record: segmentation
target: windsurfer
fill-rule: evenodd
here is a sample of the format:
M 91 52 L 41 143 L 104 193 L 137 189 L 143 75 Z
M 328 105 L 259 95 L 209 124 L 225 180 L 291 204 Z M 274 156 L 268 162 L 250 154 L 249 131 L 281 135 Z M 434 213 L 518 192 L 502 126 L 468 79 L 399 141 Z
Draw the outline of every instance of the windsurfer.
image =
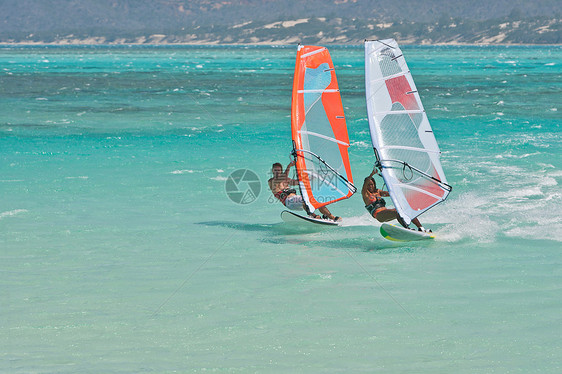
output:
M 289 178 L 289 171 L 291 167 L 295 165 L 294 161 L 288 164 L 287 168 L 283 171 L 281 163 L 274 163 L 272 167 L 272 173 L 273 177 L 268 180 L 269 187 L 275 197 L 286 207 L 291 210 L 305 210 L 310 217 L 314 218 L 322 218 L 313 212 L 309 212 L 306 205 L 303 200 L 302 196 L 298 195 L 295 189 L 290 186 L 298 185 L 298 180 Z M 319 211 L 323 214 L 323 219 L 329 219 L 333 221 L 338 221 L 342 218 L 333 215 L 326 206 L 319 208 Z
M 373 175 L 377 173 L 377 169 L 374 168 L 370 175 L 365 178 L 362 190 L 362 195 L 366 208 L 372 216 L 380 222 L 385 222 L 397 219 L 400 224 L 406 228 L 408 228 L 408 226 L 398 214 L 396 209 L 389 209 L 385 207 L 386 203 L 383 197 L 390 196 L 388 192 L 380 189 L 376 189 L 376 183 L 373 177 Z M 432 231 L 424 229 L 418 219 L 414 218 L 412 221 L 419 231 L 428 232 Z

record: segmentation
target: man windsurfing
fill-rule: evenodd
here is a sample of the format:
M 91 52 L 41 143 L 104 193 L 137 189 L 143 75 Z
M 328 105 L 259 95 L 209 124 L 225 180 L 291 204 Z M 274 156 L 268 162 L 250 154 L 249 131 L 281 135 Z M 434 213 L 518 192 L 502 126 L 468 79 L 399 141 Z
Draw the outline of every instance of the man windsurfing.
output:
M 302 196 L 298 194 L 296 190 L 291 187 L 299 184 L 298 180 L 289 177 L 289 171 L 291 167 L 295 165 L 295 161 L 291 161 L 283 173 L 282 164 L 278 163 L 274 163 L 272 167 L 272 173 L 273 177 L 268 180 L 269 187 L 275 197 L 286 207 L 290 210 L 305 210 L 310 217 L 318 219 L 329 219 L 335 222 L 340 221 L 341 218 L 333 215 L 326 206 L 318 208 L 323 215 L 322 218 L 313 212 L 309 212 L 306 205 L 303 200 Z

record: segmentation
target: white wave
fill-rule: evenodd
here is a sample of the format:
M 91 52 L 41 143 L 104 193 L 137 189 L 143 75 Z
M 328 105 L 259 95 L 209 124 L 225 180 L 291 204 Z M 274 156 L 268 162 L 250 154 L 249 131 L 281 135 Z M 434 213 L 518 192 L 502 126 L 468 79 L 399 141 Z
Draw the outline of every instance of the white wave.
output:
M 542 153 L 538 152 L 533 152 L 535 153 L 529 153 L 521 155 L 515 155 L 511 153 L 508 153 L 500 155 L 496 155 L 495 158 L 499 159 L 506 158 L 514 158 L 519 159 L 526 158 L 532 156 L 540 155 Z
M 15 210 L 9 211 L 0 213 L 0 219 L 6 218 L 7 217 L 14 216 L 19 214 L 28 212 L 27 210 L 23 209 L 17 209 Z
M 170 173 L 172 174 L 190 174 L 195 172 L 194 170 L 184 169 L 182 170 L 175 170 Z
M 553 170 L 548 173 L 548 176 L 553 177 L 562 177 L 562 170 Z M 554 168 L 554 166 L 553 165 L 545 164 L 537 164 L 546 168 Z
M 351 143 L 351 146 L 356 146 L 362 148 L 366 148 L 370 147 L 370 145 L 364 141 L 359 141 Z
M 538 182 L 540 186 L 545 187 L 555 186 L 559 184 L 558 183 L 555 179 L 550 176 L 546 176 L 541 179 Z M 552 172 L 552 176 L 560 176 L 560 171 L 557 172 L 553 173 Z
M 544 194 L 540 199 L 530 200 L 514 204 L 515 208 L 510 215 L 512 218 L 505 230 L 505 234 L 512 237 L 541 238 L 558 241 L 562 241 L 562 219 L 557 208 L 562 205 L 562 194 L 549 192 Z
M 480 242 L 493 242 L 501 229 L 488 212 L 488 208 L 490 201 L 488 198 L 475 193 L 465 193 L 456 198 L 449 199 L 444 203 L 437 207 L 429 211 L 420 218 L 421 224 L 430 229 L 432 224 L 439 224 L 444 226 L 434 231 L 438 239 L 450 242 L 456 242 L 465 239 L 469 239 Z
M 451 210 L 451 204 L 459 220 L 465 220 L 468 224 L 487 229 L 495 230 L 505 235 L 524 238 L 537 237 L 558 241 L 562 241 L 562 219 L 558 207 L 562 205 L 562 196 L 557 179 L 562 173 L 548 164 L 543 164 L 540 169 L 532 171 L 515 167 L 501 167 L 497 165 L 491 165 L 487 167 L 488 171 L 494 175 L 494 180 L 501 180 L 502 183 L 489 190 L 484 189 L 476 193 L 463 194 L 458 198 L 450 199 L 440 207 L 428 212 L 427 216 L 436 220 L 435 213 Z M 456 230 L 466 230 L 466 228 L 451 226 Z M 486 184 L 486 180 L 479 183 Z
M 340 226 L 344 227 L 359 226 L 375 226 L 380 227 L 380 223 L 369 215 L 370 214 L 366 213 L 360 216 L 347 217 L 343 217 Z
M 83 179 L 81 180 L 89 179 L 89 177 L 87 176 L 78 176 L 74 177 L 65 177 L 65 179 Z
M 210 177 L 211 180 L 221 181 L 225 181 L 229 178 L 221 176 L 217 176 L 215 177 Z
M 518 200 L 522 200 L 527 199 L 531 197 L 544 196 L 544 194 L 541 190 L 540 186 L 533 186 L 535 187 L 524 188 L 526 189 L 520 188 L 513 189 L 509 191 L 508 190 L 508 195 L 507 199 L 510 200 L 514 199 Z
M 540 238 L 558 241 L 562 241 L 562 226 L 559 221 L 554 224 L 547 226 L 539 227 L 541 226 L 536 226 L 531 229 L 528 227 L 523 227 L 519 226 L 509 230 L 505 232 L 506 235 L 512 237 L 532 237 L 536 239 Z
M 449 112 L 449 109 L 447 107 L 443 107 L 435 106 L 437 107 L 433 107 L 432 109 L 438 111 L 436 110 L 447 112 Z

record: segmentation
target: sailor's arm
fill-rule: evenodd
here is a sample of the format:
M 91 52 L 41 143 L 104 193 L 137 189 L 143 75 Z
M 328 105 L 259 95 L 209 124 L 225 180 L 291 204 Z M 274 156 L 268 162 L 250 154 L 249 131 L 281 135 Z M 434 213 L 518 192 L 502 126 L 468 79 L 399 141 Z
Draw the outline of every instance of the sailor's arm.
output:
M 363 186 L 362 189 L 362 194 L 364 194 L 367 190 L 367 183 L 373 176 L 377 171 L 376 167 L 374 167 L 372 171 L 364 180 Z
M 287 166 L 284 173 L 285 176 L 288 176 L 289 171 L 291 167 L 295 165 L 295 161 L 291 161 Z

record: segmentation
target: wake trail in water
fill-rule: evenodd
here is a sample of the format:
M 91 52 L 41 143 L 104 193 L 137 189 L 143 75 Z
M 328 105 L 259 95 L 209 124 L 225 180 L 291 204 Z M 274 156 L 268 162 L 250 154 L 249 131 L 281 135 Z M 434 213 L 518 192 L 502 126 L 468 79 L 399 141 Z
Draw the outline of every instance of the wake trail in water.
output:
M 13 210 L 0 213 L 0 219 L 4 219 L 5 218 L 15 216 L 24 213 L 28 212 L 27 210 L 23 209 L 15 209 L 17 210 Z

